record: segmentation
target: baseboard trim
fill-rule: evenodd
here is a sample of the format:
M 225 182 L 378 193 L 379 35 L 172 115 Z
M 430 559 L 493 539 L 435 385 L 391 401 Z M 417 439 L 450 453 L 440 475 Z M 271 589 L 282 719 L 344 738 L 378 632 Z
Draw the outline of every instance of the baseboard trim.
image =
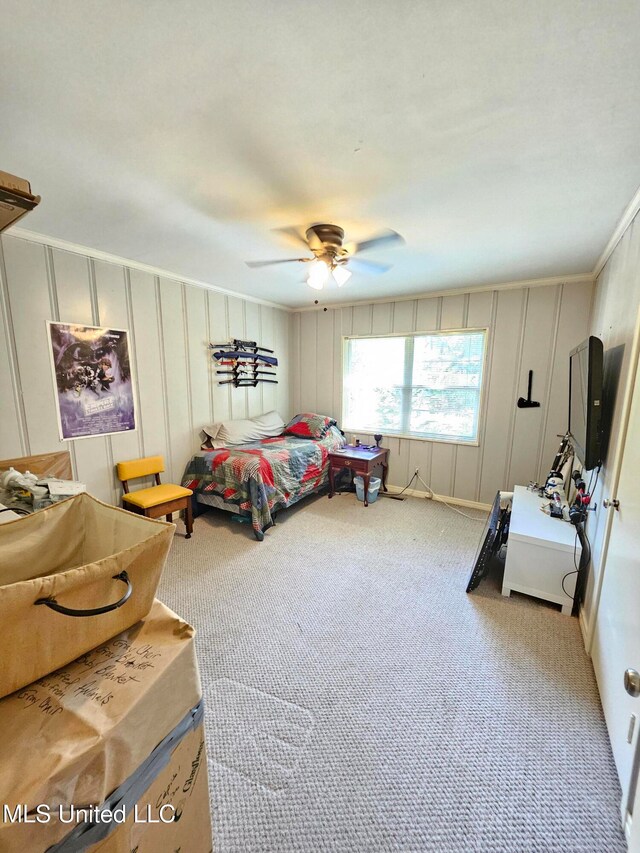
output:
M 409 488 L 403 489 L 397 486 L 388 485 L 388 491 L 392 494 L 397 494 L 402 493 L 408 496 L 426 499 L 431 499 L 436 501 L 460 506 L 487 512 L 491 510 L 491 505 L 479 502 L 453 497 L 435 494 L 431 495 L 429 492 Z
M 580 607 L 578 617 L 579 624 L 586 652 L 590 657 L 589 642 L 589 624 L 586 616 L 584 607 Z

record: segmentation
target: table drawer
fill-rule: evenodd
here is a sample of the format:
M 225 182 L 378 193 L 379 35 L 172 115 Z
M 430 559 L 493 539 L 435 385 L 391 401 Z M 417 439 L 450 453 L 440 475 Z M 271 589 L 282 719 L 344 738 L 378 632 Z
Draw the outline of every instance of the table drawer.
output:
M 335 460 L 331 463 L 336 467 L 344 467 L 358 473 L 366 473 L 368 469 L 368 464 L 367 460 L 359 460 L 344 458 L 345 459 Z

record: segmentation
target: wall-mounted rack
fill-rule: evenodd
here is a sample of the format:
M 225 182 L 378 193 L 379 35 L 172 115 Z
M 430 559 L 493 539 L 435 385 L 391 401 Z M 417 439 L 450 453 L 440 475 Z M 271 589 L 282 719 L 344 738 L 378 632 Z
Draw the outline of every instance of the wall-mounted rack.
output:
M 273 350 L 260 346 L 254 341 L 245 341 L 238 339 L 233 339 L 230 343 L 218 344 L 210 343 L 209 348 L 213 350 L 212 357 L 218 366 L 227 369 L 215 371 L 218 375 L 229 376 L 229 379 L 219 380 L 220 385 L 232 384 L 236 387 L 255 387 L 260 383 L 278 384 L 277 380 L 262 378 L 266 376 L 276 376 L 275 371 L 266 369 L 278 366 L 278 360 L 275 356 Z

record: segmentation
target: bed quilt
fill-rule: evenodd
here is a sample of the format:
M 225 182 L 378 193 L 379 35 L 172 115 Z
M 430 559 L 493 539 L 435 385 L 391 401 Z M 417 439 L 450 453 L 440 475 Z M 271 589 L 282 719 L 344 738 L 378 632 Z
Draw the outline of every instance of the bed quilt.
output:
M 184 474 L 182 485 L 193 490 L 197 494 L 216 494 L 228 502 L 239 505 L 241 510 L 250 514 L 254 531 L 259 535 L 272 524 L 272 510 L 290 506 L 323 485 L 328 480 L 328 453 L 345 445 L 345 439 L 337 428 L 331 425 L 325 437 L 319 440 L 303 439 L 287 435 L 265 439 L 231 448 L 219 449 L 193 457 Z

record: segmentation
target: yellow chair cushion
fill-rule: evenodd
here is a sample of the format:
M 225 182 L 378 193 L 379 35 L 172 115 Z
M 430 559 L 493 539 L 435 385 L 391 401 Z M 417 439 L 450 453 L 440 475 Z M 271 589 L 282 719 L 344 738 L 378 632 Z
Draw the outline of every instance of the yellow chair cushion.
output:
M 143 477 L 164 472 L 164 461 L 162 456 L 153 456 L 117 463 L 117 472 L 118 478 L 122 481 Z
M 192 495 L 192 490 L 171 484 L 163 484 L 140 490 L 127 494 L 123 494 L 123 501 L 133 504 L 143 509 L 157 506 L 174 500 Z

